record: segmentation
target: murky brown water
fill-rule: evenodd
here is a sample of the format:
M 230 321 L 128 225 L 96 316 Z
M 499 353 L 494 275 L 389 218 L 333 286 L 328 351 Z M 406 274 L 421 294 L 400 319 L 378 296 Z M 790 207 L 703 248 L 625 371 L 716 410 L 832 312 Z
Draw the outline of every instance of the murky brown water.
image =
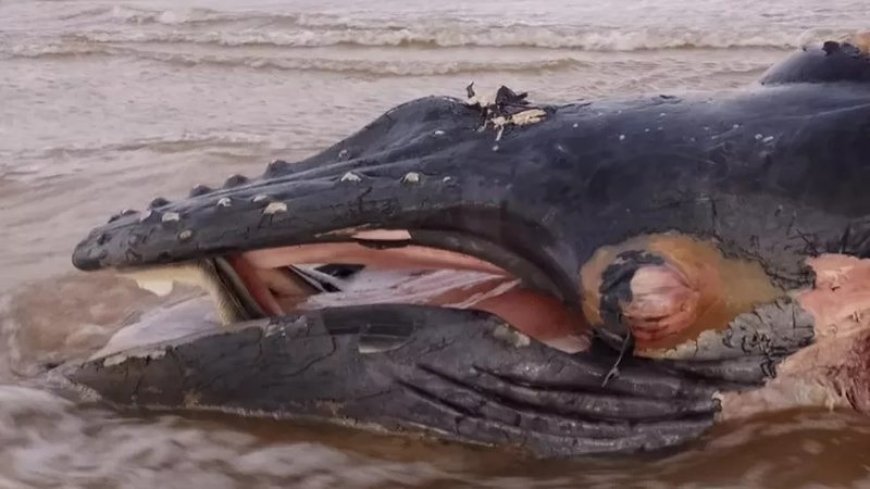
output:
M 232 2 L 225 0 L 106 2 L 91 0 L 0 0 L 0 295 L 0 488 L 35 487 L 501 487 L 870 487 L 870 420 L 849 413 L 807 412 L 780 413 L 722 427 L 681 452 L 649 457 L 541 463 L 494 451 L 407 440 L 337 429 L 225 417 L 122 416 L 94 406 L 75 405 L 43 390 L 29 380 L 44 365 L 94 352 L 130 314 L 156 306 L 158 300 L 111 276 L 70 274 L 69 256 L 73 245 L 89 228 L 124 207 L 141 208 L 156 195 L 179 196 L 196 183 L 216 184 L 232 173 L 257 174 L 271 158 L 297 159 L 335 142 L 397 103 L 428 94 L 462 95 L 469 80 L 488 88 L 503 83 L 529 92 L 534 100 L 552 101 L 631 93 L 736 87 L 753 80 L 769 65 L 801 42 L 869 27 L 870 7 L 865 0 L 770 0 L 637 1 L 614 4 L 586 0 L 539 3 L 531 0 L 465 1 L 384 0 L 356 3 L 349 0 Z

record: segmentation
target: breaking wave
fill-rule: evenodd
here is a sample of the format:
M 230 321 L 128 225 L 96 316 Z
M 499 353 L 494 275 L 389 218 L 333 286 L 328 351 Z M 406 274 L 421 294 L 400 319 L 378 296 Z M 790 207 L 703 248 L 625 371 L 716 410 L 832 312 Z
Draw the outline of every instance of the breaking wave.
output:
M 123 24 L 123 30 L 94 35 L 94 39 L 110 41 L 132 41 L 212 43 L 231 46 L 252 45 L 267 45 L 313 47 L 340 45 L 385 46 L 424 45 L 440 47 L 470 46 L 564 48 L 604 51 L 623 51 L 683 48 L 726 48 L 743 47 L 795 48 L 809 39 L 841 33 L 833 30 L 820 28 L 808 31 L 796 26 L 789 27 L 727 26 L 721 29 L 695 28 L 672 24 L 667 27 L 604 27 L 549 24 L 444 16 L 421 18 L 407 18 L 310 12 L 306 13 L 282 13 L 253 11 L 225 12 L 202 8 L 160 10 L 116 6 L 86 11 L 79 14 Z M 165 26 L 178 29 L 171 32 L 135 32 L 130 29 L 131 24 L 141 26 Z
M 190 43 L 232 46 L 324 47 L 340 45 L 370 47 L 515 47 L 586 50 L 591 51 L 624 51 L 697 48 L 720 49 L 747 47 L 794 49 L 808 40 L 843 33 L 823 28 L 808 31 L 797 25 L 775 27 L 752 25 L 705 28 L 671 24 L 652 26 L 630 22 L 619 27 L 510 21 L 484 18 L 463 18 L 447 16 L 433 16 L 425 18 L 319 13 L 283 13 L 252 11 L 226 12 L 200 8 L 161 10 L 114 6 L 87 9 L 60 17 L 65 24 L 74 19 L 90 27 L 86 30 L 67 32 L 78 39 L 101 43 L 134 42 Z
M 238 57 L 206 56 L 162 53 L 137 53 L 137 57 L 166 63 L 190 66 L 195 65 L 240 66 L 257 69 L 267 69 L 297 71 L 320 71 L 355 74 L 410 76 L 442 75 L 498 71 L 502 72 L 518 72 L 568 69 L 586 65 L 584 61 L 568 58 L 519 62 L 515 61 L 495 62 L 462 61 L 438 62 L 408 60 L 404 61 L 392 61 L 349 59 L 306 59 L 294 58 Z
M 702 48 L 712 49 L 745 48 L 774 48 L 783 49 L 799 47 L 809 35 L 792 32 L 748 32 L 730 31 L 714 32 L 693 29 L 677 30 L 650 28 L 630 31 L 614 29 L 584 30 L 570 27 L 521 25 L 501 26 L 456 25 L 426 25 L 390 28 L 296 28 L 283 30 L 265 29 L 223 30 L 114 31 L 83 33 L 76 36 L 80 40 L 102 43 L 123 42 L 154 43 L 187 43 L 235 46 L 325 47 L 332 46 L 387 47 L 499 47 L 569 49 L 592 51 L 624 51 Z
M 487 72 L 518 72 L 566 70 L 590 66 L 591 62 L 566 56 L 547 59 L 518 61 L 454 60 L 447 61 L 406 59 L 393 60 L 349 58 L 345 59 L 277 56 L 263 56 L 167 52 L 96 45 L 71 44 L 67 46 L 59 45 L 38 47 L 33 49 L 19 49 L 6 55 L 11 57 L 52 59 L 77 58 L 84 56 L 121 56 L 179 66 L 216 66 L 233 68 L 237 67 L 261 70 L 330 72 L 363 75 L 390 76 L 422 76 L 468 74 Z

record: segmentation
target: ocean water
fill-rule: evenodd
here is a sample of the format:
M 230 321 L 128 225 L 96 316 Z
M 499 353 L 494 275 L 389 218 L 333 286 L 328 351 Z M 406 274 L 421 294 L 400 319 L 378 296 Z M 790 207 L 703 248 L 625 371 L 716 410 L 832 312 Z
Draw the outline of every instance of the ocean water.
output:
M 431 94 L 463 96 L 466 84 L 494 88 L 501 84 L 529 92 L 532 100 L 552 102 L 618 95 L 732 88 L 750 84 L 771 64 L 804 43 L 839 36 L 870 27 L 870 5 L 864 0 L 718 0 L 534 1 L 312 0 L 258 1 L 199 0 L 106 2 L 87 0 L 0 0 L 0 333 L 0 488 L 37 487 L 434 487 L 870 487 L 870 420 L 848 413 L 808 411 L 781 413 L 721 427 L 685 450 L 657 456 L 538 463 L 505 453 L 271 421 L 199 416 L 122 416 L 97 406 L 76 404 L 49 393 L 33 380 L 40 366 L 82 356 L 97 349 L 130 316 L 157 306 L 159 301 L 110 275 L 74 273 L 68 259 L 77 240 L 111 214 L 125 208 L 141 208 L 158 194 L 172 199 L 198 183 L 215 185 L 233 173 L 256 174 L 273 158 L 296 160 L 338 141 L 399 102 Z

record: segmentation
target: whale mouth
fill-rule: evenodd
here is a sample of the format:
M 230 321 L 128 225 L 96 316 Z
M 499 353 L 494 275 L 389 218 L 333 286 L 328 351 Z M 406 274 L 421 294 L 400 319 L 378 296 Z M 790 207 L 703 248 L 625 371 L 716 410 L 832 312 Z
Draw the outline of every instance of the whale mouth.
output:
M 212 298 L 221 322 L 226 326 L 243 321 L 276 317 L 337 307 L 393 304 L 434 306 L 453 309 L 483 311 L 498 317 L 518 332 L 564 352 L 573 353 L 586 349 L 589 344 L 588 330 L 581 312 L 573 309 L 556 296 L 529 286 L 526 277 L 473 255 L 415 243 L 409 231 L 394 229 L 357 231 L 351 235 L 354 240 L 268 247 L 178 263 L 121 269 L 123 273 L 135 279 L 141 287 L 159 294 L 167 294 L 175 282 L 193 284 L 205 290 Z M 527 262 L 519 268 L 538 275 L 544 273 Z M 494 245 L 495 254 L 508 255 L 507 250 Z
M 261 177 L 230 176 L 219 190 L 197 185 L 184 200 L 153 199 L 146 212 L 124 211 L 80 241 L 73 254 L 73 264 L 82 271 L 109 268 L 132 271 L 164 290 L 168 281 L 195 281 L 215 296 L 223 323 L 286 315 L 317 304 L 348 305 L 350 296 L 334 295 L 368 284 L 365 301 L 357 293 L 354 304 L 393 302 L 487 311 L 526 335 L 563 350 L 580 351 L 589 343 L 580 300 L 578 251 L 566 238 L 561 217 L 542 192 L 516 192 L 508 182 L 509 165 L 494 164 L 504 158 L 492 137 L 503 146 L 527 130 L 545 131 L 554 114 L 551 109 L 531 107 L 520 94 L 503 87 L 493 103 L 432 96 L 398 106 L 340 143 L 306 160 L 294 163 L 276 160 L 268 164 Z M 363 272 L 350 281 L 323 271 L 362 267 Z M 367 281 L 373 272 L 394 274 L 392 286 Z

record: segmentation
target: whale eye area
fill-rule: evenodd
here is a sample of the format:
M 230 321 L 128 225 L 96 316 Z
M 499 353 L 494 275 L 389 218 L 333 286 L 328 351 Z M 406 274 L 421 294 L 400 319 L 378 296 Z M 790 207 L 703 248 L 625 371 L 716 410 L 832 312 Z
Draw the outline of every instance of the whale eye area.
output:
M 758 263 L 725 256 L 714 242 L 679 233 L 664 233 L 637 236 L 620 243 L 599 248 L 581 269 L 584 313 L 593 327 L 624 334 L 630 330 L 636 345 L 636 351 L 669 349 L 695 339 L 706 330 L 722 331 L 737 316 L 781 296 L 783 292 L 775 287 Z

